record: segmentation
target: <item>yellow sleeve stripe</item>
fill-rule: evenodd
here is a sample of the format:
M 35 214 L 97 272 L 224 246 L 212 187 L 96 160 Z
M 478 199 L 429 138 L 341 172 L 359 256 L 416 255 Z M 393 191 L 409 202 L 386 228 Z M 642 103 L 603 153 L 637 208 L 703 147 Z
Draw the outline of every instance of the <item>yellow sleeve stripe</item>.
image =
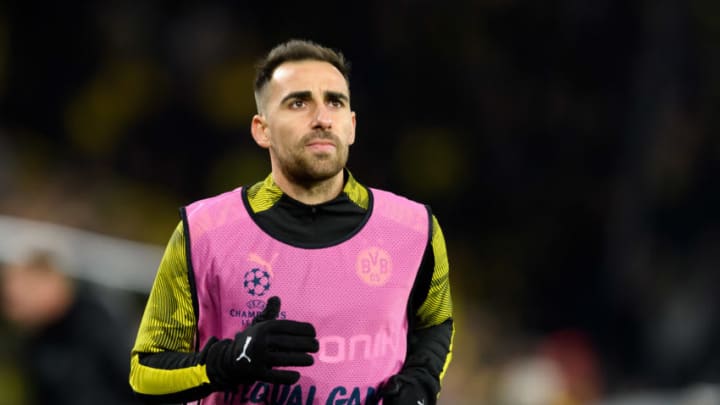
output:
M 417 314 L 420 328 L 438 325 L 452 317 L 453 307 L 449 279 L 449 264 L 445 240 L 439 224 L 434 214 L 432 220 L 433 226 L 431 243 L 433 251 L 435 265 L 427 297 L 418 310 Z
M 455 322 L 453 321 L 452 327 L 452 331 L 450 343 L 448 353 L 446 357 L 444 365 L 439 377 L 440 382 L 442 383 L 449 365 L 452 359 L 453 355 L 453 347 L 455 332 Z
M 210 384 L 205 365 L 197 365 L 185 368 L 175 369 L 159 369 L 153 368 L 140 364 L 138 354 L 132 356 L 131 363 L 130 384 L 133 390 L 139 394 L 152 395 L 165 395 L 180 392 L 201 386 L 203 384 Z
M 176 228 L 167 247 L 159 267 L 140 325 L 136 341 L 132 353 L 155 353 L 165 351 L 181 351 L 188 352 L 192 351 L 196 328 L 196 323 L 188 275 L 188 269 L 185 252 L 185 239 L 181 222 Z

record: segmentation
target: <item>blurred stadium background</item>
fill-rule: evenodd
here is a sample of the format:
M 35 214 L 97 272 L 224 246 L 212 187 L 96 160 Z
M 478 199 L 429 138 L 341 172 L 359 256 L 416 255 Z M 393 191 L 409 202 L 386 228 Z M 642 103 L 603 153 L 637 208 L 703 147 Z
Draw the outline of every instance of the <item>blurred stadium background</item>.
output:
M 705 405 L 720 404 L 720 316 L 718 295 L 720 254 L 720 188 L 714 182 L 720 168 L 719 114 L 720 86 L 720 3 L 709 0 L 668 0 L 524 1 L 518 0 L 318 2 L 150 1 L 143 2 L 74 0 L 62 2 L 1 2 L 0 12 L 0 261 L 15 261 L 33 247 L 56 251 L 66 272 L 114 291 L 107 299 L 136 326 L 163 247 L 178 220 L 177 208 L 199 198 L 258 180 L 270 170 L 265 155 L 250 139 L 253 64 L 270 47 L 291 37 L 312 39 L 343 51 L 353 63 L 351 90 L 358 117 L 358 139 L 348 165 L 358 180 L 431 203 L 444 229 L 450 254 L 457 323 L 454 360 L 445 381 L 441 404 L 574 405 Z M 0 404 L 22 404 L 30 385 L 18 371 L 11 328 L 0 323 Z

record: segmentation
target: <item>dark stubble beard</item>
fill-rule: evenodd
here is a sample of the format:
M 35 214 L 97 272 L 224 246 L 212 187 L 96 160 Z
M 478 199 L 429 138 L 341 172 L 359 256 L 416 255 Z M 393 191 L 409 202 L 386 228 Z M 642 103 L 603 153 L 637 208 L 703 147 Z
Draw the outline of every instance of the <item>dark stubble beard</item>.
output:
M 315 131 L 303 136 L 299 142 L 281 162 L 281 169 L 286 178 L 295 183 L 307 185 L 315 184 L 331 178 L 338 174 L 345 166 L 347 162 L 349 151 L 349 146 L 341 143 L 339 137 L 329 131 Z M 315 153 L 309 152 L 304 148 L 308 143 L 316 139 L 325 139 L 332 140 L 336 147 L 335 153 Z

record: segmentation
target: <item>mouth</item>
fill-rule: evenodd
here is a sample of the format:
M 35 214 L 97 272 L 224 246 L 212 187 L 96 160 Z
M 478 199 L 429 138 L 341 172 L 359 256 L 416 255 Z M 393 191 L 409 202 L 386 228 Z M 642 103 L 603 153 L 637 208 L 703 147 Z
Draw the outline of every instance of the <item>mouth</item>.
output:
M 308 146 L 323 145 L 335 146 L 335 143 L 331 141 L 323 140 L 316 140 L 307 143 Z
M 316 139 L 307 143 L 306 146 L 309 149 L 317 151 L 331 151 L 337 148 L 333 141 L 325 139 Z

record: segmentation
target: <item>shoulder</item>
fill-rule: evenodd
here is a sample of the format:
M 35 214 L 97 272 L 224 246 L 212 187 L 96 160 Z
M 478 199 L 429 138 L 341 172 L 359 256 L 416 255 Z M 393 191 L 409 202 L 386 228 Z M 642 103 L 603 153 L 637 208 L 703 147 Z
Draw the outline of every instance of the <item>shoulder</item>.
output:
M 188 215 L 194 214 L 194 213 L 211 209 L 216 208 L 230 201 L 235 201 L 242 200 L 242 187 L 235 188 L 236 189 L 212 196 L 207 197 L 193 202 L 184 207 L 184 209 Z
M 197 242 L 198 238 L 210 231 L 223 227 L 229 223 L 242 220 L 248 216 L 243 199 L 243 191 L 241 187 L 237 189 L 196 201 L 182 208 L 180 213 L 183 221 L 186 227 L 185 231 L 186 235 L 193 243 Z
M 416 231 L 425 232 L 430 232 L 432 221 L 432 215 L 429 206 L 411 199 L 405 196 L 381 189 L 369 188 L 371 194 L 372 208 L 373 214 L 383 217 L 399 224 L 404 225 Z
M 377 200 L 378 198 L 385 199 L 399 203 L 403 203 L 425 207 L 429 209 L 428 205 L 424 203 L 402 194 L 387 190 L 370 187 L 368 188 L 372 194 L 374 200 Z

